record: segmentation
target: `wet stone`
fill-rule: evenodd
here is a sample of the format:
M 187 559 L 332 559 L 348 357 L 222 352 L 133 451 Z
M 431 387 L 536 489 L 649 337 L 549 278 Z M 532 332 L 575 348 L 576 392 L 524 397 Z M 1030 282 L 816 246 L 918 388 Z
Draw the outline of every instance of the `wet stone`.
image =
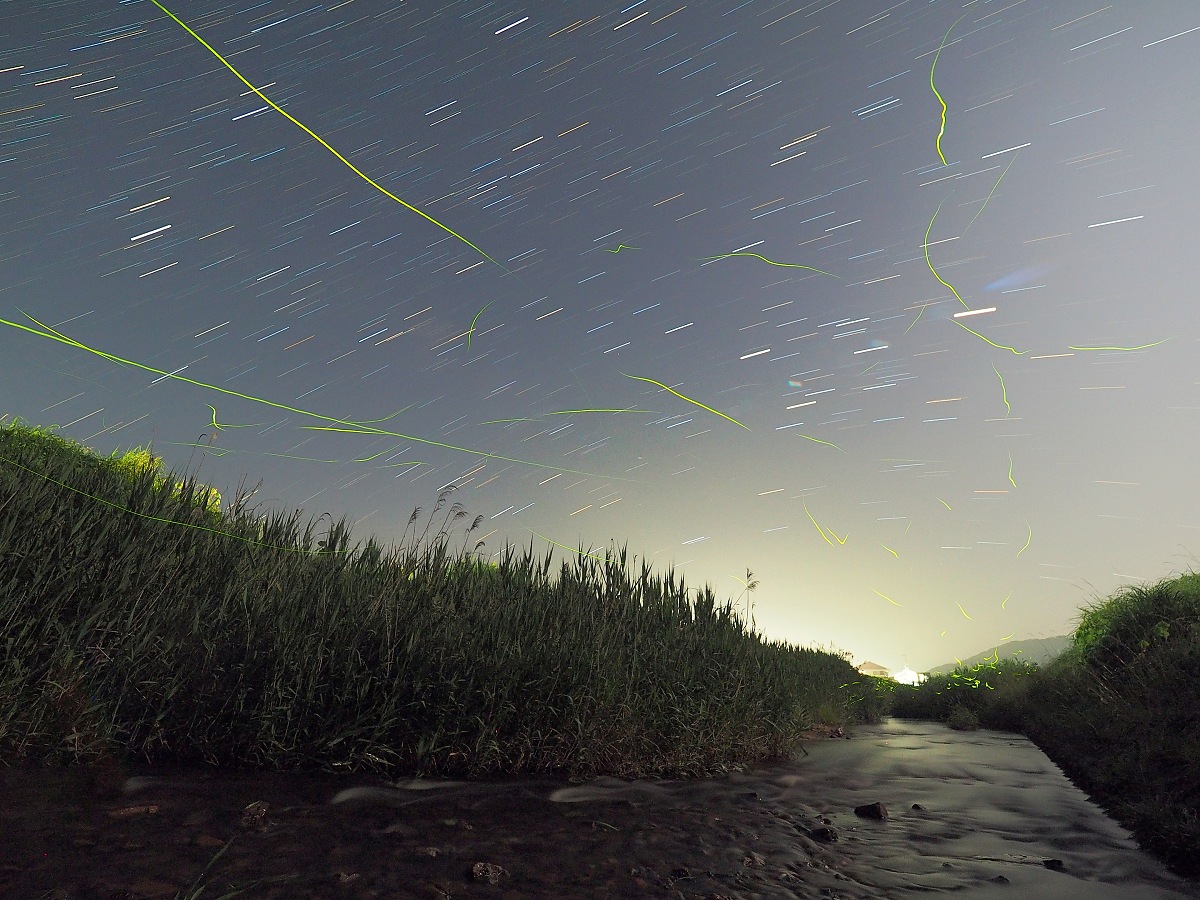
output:
M 485 880 L 490 884 L 494 885 L 499 884 L 502 879 L 506 877 L 508 873 L 504 868 L 497 864 L 485 862 L 476 862 L 471 868 L 471 876 L 477 880 Z
M 881 802 L 877 801 L 872 803 L 858 806 L 854 808 L 855 815 L 864 818 L 881 821 L 888 819 L 888 812 L 886 806 Z
M 802 828 L 805 834 L 813 840 L 824 844 L 835 843 L 839 838 L 837 831 L 831 827 L 822 825 L 811 828 Z

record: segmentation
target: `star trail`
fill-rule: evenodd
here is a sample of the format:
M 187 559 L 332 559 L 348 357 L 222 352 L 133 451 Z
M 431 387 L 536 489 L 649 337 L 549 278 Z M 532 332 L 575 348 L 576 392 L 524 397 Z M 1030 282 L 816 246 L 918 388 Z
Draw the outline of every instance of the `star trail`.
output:
M 1003 640 L 1066 633 L 1082 605 L 1131 581 L 1154 580 L 1195 566 L 1200 543 L 1191 450 L 1200 443 L 1200 317 L 1196 312 L 1195 59 L 1200 15 L 1189 3 L 961 2 L 484 2 L 68 0 L 7 6 L 0 23 L 0 412 L 53 426 L 103 453 L 143 445 L 230 495 L 242 476 L 264 480 L 264 503 L 351 518 L 358 538 L 398 539 L 412 510 L 452 483 L 495 554 L 508 542 L 559 555 L 617 545 L 729 597 L 755 572 L 754 619 L 767 636 L 920 669 Z

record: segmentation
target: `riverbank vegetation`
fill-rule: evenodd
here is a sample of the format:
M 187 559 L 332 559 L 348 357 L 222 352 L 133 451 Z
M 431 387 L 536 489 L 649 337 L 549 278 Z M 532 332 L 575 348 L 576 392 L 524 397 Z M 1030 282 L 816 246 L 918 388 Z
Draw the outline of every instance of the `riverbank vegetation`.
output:
M 479 525 L 446 489 L 429 512 L 414 511 L 399 543 L 352 543 L 348 524 L 248 506 L 243 491 L 224 509 L 216 492 L 191 477 L 165 473 L 149 450 L 105 458 L 76 443 L 17 421 L 0 426 L 0 612 L 5 650 L 0 680 L 0 764 L 20 761 L 85 763 L 114 757 L 243 767 L 468 776 L 532 773 L 699 776 L 787 755 L 810 726 L 878 720 L 886 700 L 839 654 L 765 640 L 709 588 L 690 589 L 672 569 L 660 574 L 615 546 L 595 554 L 581 550 L 555 567 L 550 556 L 509 546 L 488 558 L 475 537 Z
M 1067 651 L 1043 668 L 1009 659 L 934 677 L 916 688 L 895 685 L 891 712 L 896 716 L 935 719 L 962 727 L 979 726 L 1023 733 L 1030 738 L 1080 787 L 1134 834 L 1141 846 L 1168 862 L 1179 874 L 1200 879 L 1200 669 L 1200 573 L 1191 572 L 1152 585 L 1130 585 L 1083 610 Z

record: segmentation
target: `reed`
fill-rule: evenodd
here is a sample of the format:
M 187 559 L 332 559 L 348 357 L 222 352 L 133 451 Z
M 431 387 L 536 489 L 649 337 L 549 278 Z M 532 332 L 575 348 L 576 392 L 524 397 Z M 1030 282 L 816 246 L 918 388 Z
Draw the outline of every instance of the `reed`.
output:
M 210 487 L 152 466 L 122 466 L 54 433 L 16 421 L 0 426 L 0 617 L 6 653 L 0 679 L 0 759 L 77 762 L 115 755 L 240 767 L 470 776 L 530 773 L 700 776 L 790 754 L 803 731 L 822 718 L 834 725 L 876 719 L 884 706 L 842 655 L 766 640 L 710 588 L 690 589 L 673 569 L 659 572 L 614 544 L 600 554 L 580 552 L 556 565 L 550 555 L 508 545 L 487 562 L 474 535 L 483 518 L 471 520 L 449 487 L 426 514 L 415 511 L 398 543 L 353 543 L 348 523 L 262 509 L 240 500 L 221 511 Z

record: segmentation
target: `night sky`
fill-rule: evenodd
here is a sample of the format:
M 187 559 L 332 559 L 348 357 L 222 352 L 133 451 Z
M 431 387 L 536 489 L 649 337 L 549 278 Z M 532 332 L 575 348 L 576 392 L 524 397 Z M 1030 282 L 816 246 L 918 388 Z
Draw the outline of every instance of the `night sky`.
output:
M 1069 632 L 1080 608 L 1129 583 L 1155 580 L 1197 566 L 1200 535 L 1195 459 L 1200 442 L 1200 318 L 1196 306 L 1200 10 L 1194 2 L 762 0 L 525 3 L 271 0 L 41 0 L 0 4 L 0 401 L 0 412 L 51 426 L 103 453 L 150 443 L 171 467 L 196 469 L 231 501 L 243 476 L 264 486 L 251 502 L 351 518 L 357 539 L 398 540 L 411 512 L 451 482 L 487 547 L 619 547 L 732 599 L 753 570 L 755 620 L 766 636 L 919 670 L 1003 641 Z

